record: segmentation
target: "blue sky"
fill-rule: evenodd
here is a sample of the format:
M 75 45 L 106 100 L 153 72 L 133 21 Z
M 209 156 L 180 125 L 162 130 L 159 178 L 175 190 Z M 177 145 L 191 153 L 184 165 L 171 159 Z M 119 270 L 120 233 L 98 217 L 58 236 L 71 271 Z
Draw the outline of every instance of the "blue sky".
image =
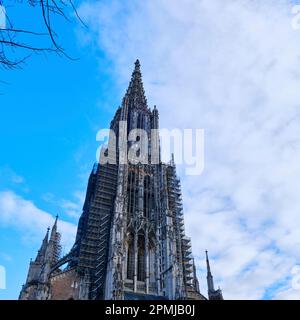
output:
M 292 285 L 293 268 L 300 263 L 300 221 L 299 217 L 300 143 L 299 109 L 300 93 L 300 30 L 292 29 L 292 1 L 232 1 L 212 0 L 194 1 L 154 0 L 150 2 L 132 1 L 116 1 L 85 1 L 79 4 L 79 12 L 90 27 L 86 30 L 75 24 L 58 24 L 61 41 L 68 52 L 81 60 L 73 62 L 54 55 L 34 55 L 22 70 L 7 71 L 1 70 L 1 79 L 9 84 L 0 86 L 0 148 L 0 264 L 7 268 L 7 290 L 0 290 L 0 299 L 17 298 L 20 288 L 26 277 L 29 259 L 34 257 L 48 225 L 52 223 L 51 217 L 60 214 L 65 250 L 70 246 L 80 212 L 88 176 L 94 162 L 97 145 L 95 137 L 98 130 L 107 127 L 126 89 L 135 59 L 140 58 L 147 98 L 150 106 L 157 103 L 160 113 L 161 126 L 167 128 L 203 128 L 205 132 L 205 170 L 201 176 L 191 177 L 181 174 L 187 233 L 192 237 L 193 249 L 199 272 L 201 290 L 206 293 L 204 250 L 209 249 L 216 284 L 221 286 L 225 298 L 266 299 L 299 299 L 299 288 Z M 33 16 L 26 12 L 25 24 L 33 20 Z M 16 12 L 17 17 L 23 17 L 20 12 Z
M 97 144 L 95 138 L 97 130 L 107 126 L 121 98 L 121 93 L 113 83 L 113 78 L 110 73 L 111 61 L 105 58 L 101 51 L 81 46 L 77 38 L 75 24 L 61 23 L 57 27 L 63 45 L 72 56 L 79 57 L 80 61 L 72 61 L 53 55 L 33 55 L 22 70 L 5 71 L 1 69 L 1 79 L 8 84 L 1 84 L 0 108 L 1 112 L 0 123 L 0 144 L 1 148 L 0 165 L 0 191 L 13 193 L 32 202 L 36 206 L 53 215 L 59 214 L 61 218 L 72 223 L 77 223 L 77 217 L 68 215 L 65 206 L 74 208 L 69 202 L 75 202 L 75 212 L 79 214 L 82 199 L 89 172 L 93 166 Z M 32 241 L 23 237 L 28 231 L 1 221 L 0 226 L 0 265 L 6 266 L 7 278 L 7 290 L 0 290 L 0 298 L 17 298 L 21 284 L 25 281 L 29 258 L 34 258 L 41 239 L 36 238 Z M 46 232 L 43 224 L 36 233 L 41 235 Z M 35 16 L 28 11 L 27 17 L 30 22 Z

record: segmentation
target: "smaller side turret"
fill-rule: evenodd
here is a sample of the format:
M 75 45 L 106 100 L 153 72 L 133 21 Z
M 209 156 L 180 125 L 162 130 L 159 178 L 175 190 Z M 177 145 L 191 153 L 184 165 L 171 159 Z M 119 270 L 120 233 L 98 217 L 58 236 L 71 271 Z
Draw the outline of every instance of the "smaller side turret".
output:
M 61 248 L 60 243 L 60 235 L 57 231 L 57 223 L 58 217 L 57 215 L 54 224 L 51 230 L 50 239 L 49 236 L 50 229 L 48 226 L 46 234 L 39 249 L 35 260 L 30 262 L 26 283 L 23 286 L 19 296 L 19 300 L 44 300 L 48 298 L 49 292 L 49 279 L 52 266 L 56 263 L 59 257 Z

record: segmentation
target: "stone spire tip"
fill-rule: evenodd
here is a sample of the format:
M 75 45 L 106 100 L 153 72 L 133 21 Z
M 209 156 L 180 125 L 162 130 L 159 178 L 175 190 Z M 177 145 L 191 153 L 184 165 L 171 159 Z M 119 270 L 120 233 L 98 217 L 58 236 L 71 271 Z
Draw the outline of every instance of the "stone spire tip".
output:
M 140 67 L 140 62 L 138 58 L 135 62 L 135 67 Z

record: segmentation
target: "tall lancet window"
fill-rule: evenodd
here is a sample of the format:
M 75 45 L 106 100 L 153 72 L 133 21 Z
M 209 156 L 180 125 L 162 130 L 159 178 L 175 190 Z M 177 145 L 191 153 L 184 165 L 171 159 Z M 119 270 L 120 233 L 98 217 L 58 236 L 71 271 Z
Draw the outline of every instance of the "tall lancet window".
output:
M 137 186 L 137 175 L 133 172 L 129 172 L 128 179 L 128 203 L 127 208 L 128 212 L 128 216 L 133 216 L 136 210 L 137 202 L 137 194 L 138 190 L 136 186 Z
M 144 118 L 142 114 L 140 113 L 139 112 L 137 119 L 137 128 L 140 129 L 144 129 Z
M 127 279 L 129 279 L 133 280 L 134 276 L 134 253 L 133 242 L 131 239 L 128 244 L 127 262 Z
M 150 217 L 151 203 L 152 198 L 151 200 L 150 178 L 147 174 L 144 179 L 144 204 L 143 213 L 145 217 Z
M 146 268 L 145 261 L 145 243 L 144 236 L 139 236 L 138 247 L 138 267 L 137 280 L 140 281 L 145 281 L 145 266 Z

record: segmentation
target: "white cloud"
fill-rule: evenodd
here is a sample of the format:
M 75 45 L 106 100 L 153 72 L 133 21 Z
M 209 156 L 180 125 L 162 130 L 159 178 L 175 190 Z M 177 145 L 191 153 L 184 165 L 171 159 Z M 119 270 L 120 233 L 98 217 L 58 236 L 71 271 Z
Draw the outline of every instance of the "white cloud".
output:
M 64 210 L 69 217 L 78 218 L 80 215 L 80 208 L 77 203 L 67 200 L 63 200 L 62 202 L 62 206 L 64 209 Z
M 46 202 L 50 203 L 62 209 L 64 213 L 70 217 L 71 218 L 75 218 L 76 222 L 80 216 L 82 212 L 82 209 L 85 197 L 85 192 L 81 190 L 78 190 L 72 193 L 72 200 L 62 199 L 57 199 L 54 194 L 48 192 L 48 193 L 43 194 L 41 198 Z
M 84 199 L 84 193 L 79 191 L 76 191 L 74 194 L 75 201 L 65 200 L 65 199 L 61 201 L 61 206 L 64 210 L 64 211 L 69 217 L 78 219 L 80 216 L 82 212 L 83 203 Z
M 21 230 L 25 240 L 29 241 L 33 241 L 40 244 L 46 232 L 47 227 L 52 227 L 55 218 L 50 214 L 40 209 L 31 201 L 25 199 L 11 191 L 5 191 L 0 193 L 0 225 L 2 228 L 11 227 Z M 62 244 L 65 249 L 70 249 L 74 242 L 76 231 L 76 226 L 73 224 L 65 221 L 59 220 L 58 224 L 58 228 L 62 235 Z
M 4 267 L 5 266 L 0 265 L 0 289 L 4 289 L 5 291 L 6 287 L 6 271 Z
M 276 284 L 290 276 L 290 269 L 300 261 L 300 218 L 300 200 L 298 188 L 300 179 L 300 89 L 300 33 L 291 27 L 291 2 L 282 0 L 251 1 L 209 0 L 195 1 L 154 0 L 150 2 L 132 1 L 106 1 L 99 3 L 86 2 L 80 9 L 80 14 L 90 25 L 91 32 L 84 40 L 97 44 L 114 63 L 116 78 L 123 93 L 129 80 L 132 63 L 137 57 L 141 59 L 146 93 L 149 101 L 158 105 L 162 127 L 175 128 L 205 128 L 205 169 L 203 175 L 198 177 L 183 177 L 183 185 L 187 230 L 191 236 L 199 267 L 203 268 L 203 252 L 207 247 L 214 258 L 212 267 L 217 281 L 222 287 L 226 298 L 260 299 Z M 288 298 L 294 294 L 289 285 L 280 293 L 274 289 L 269 296 Z M 203 275 L 201 285 L 205 288 Z
M 299 295 L 299 290 L 296 290 L 292 288 L 288 287 L 280 291 L 276 294 L 274 298 L 277 300 L 299 300 L 300 294 Z

